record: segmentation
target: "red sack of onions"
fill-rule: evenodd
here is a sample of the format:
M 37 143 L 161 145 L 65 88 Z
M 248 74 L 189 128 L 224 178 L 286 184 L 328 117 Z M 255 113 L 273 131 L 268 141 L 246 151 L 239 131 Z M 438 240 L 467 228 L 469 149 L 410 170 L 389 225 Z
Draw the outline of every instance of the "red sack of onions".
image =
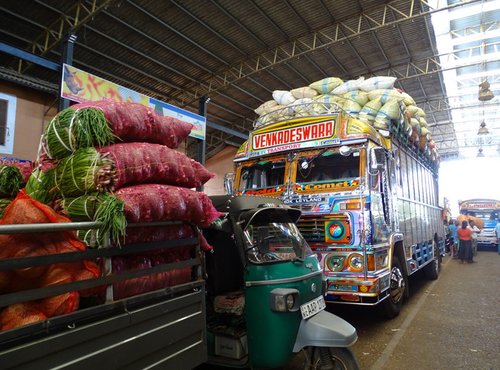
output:
M 203 165 L 180 152 L 163 145 L 137 142 L 139 143 L 125 143 L 106 146 L 101 148 L 97 148 L 97 151 L 102 154 L 108 153 L 110 158 L 114 164 L 115 171 L 114 188 L 118 189 L 128 184 L 155 183 L 163 183 L 187 187 L 197 187 L 202 185 L 216 175 L 207 170 Z
M 135 142 L 139 141 L 162 144 L 176 149 L 180 143 L 188 136 L 194 125 L 168 116 L 158 116 L 153 109 L 144 105 L 138 103 L 122 102 L 118 102 L 111 100 L 100 100 L 102 101 L 85 102 L 70 106 L 72 109 L 91 108 L 97 108 L 103 112 L 114 134 L 123 141 L 128 142 Z
M 206 194 L 185 188 L 166 185 L 153 184 L 140 185 L 122 188 L 115 193 L 116 197 L 124 202 L 125 206 L 125 216 L 128 222 L 132 223 L 162 221 L 179 221 L 190 222 L 202 227 L 206 227 L 221 215 L 214 207 L 210 199 Z
M 169 225 L 145 227 L 128 227 L 126 230 L 125 245 L 144 243 L 156 242 L 170 240 L 179 240 L 193 238 L 198 234 L 198 242 L 199 240 L 201 250 L 205 252 L 213 250 L 213 248 L 207 241 L 201 232 L 197 233 L 193 226 L 183 224 Z
M 151 291 L 165 288 L 171 286 L 188 282 L 191 280 L 191 266 L 182 268 L 150 274 L 113 283 L 113 291 L 114 299 L 121 299 L 135 295 Z M 153 254 L 122 256 L 115 256 L 112 260 L 112 265 L 113 273 L 118 275 L 130 271 L 143 270 L 189 258 L 190 257 L 183 254 L 176 256 L 167 252 L 161 255 Z
M 164 145 L 145 143 L 122 143 L 99 148 L 82 148 L 60 162 L 56 169 L 56 185 L 63 197 L 70 197 L 97 191 L 112 191 L 131 184 L 156 183 L 175 185 L 191 188 L 201 186 L 215 175 L 199 163 L 179 152 Z

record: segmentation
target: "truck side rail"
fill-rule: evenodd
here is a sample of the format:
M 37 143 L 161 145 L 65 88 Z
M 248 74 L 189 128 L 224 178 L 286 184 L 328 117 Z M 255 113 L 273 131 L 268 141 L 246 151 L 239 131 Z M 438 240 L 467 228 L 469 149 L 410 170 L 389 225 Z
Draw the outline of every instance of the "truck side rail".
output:
M 103 273 L 97 278 L 71 282 L 63 284 L 24 290 L 0 295 L 0 310 L 10 305 L 59 295 L 68 292 L 106 286 L 105 296 L 101 301 L 71 313 L 50 318 L 11 330 L 0 332 L 0 360 L 3 368 L 86 368 L 90 367 L 117 369 L 128 368 L 179 368 L 194 367 L 206 361 L 205 284 L 201 276 L 201 261 L 198 237 L 127 245 L 120 247 L 109 247 L 31 257 L 0 259 L 0 271 L 95 259 L 103 259 Z M 187 267 L 192 267 L 191 281 L 117 300 L 113 300 L 113 283 Z M 156 250 L 167 250 L 180 246 L 193 246 L 194 250 L 189 259 L 161 264 L 148 268 L 113 273 L 110 268 L 112 256 L 123 256 Z M 96 229 L 101 225 L 96 222 L 73 222 L 69 223 L 47 224 L 0 225 L 0 234 L 30 233 Z M 156 222 L 152 223 L 127 225 L 133 227 L 172 225 L 180 222 Z
M 194 245 L 199 242 L 196 238 L 185 239 L 137 244 L 131 244 L 121 248 L 105 248 L 54 254 L 42 256 L 15 258 L 0 260 L 0 271 L 17 269 L 19 268 L 40 266 L 63 262 L 75 262 L 87 259 L 106 258 L 133 254 L 160 249 L 167 249 L 182 246 Z M 150 268 L 134 271 L 130 271 L 118 274 L 111 274 L 95 279 L 84 280 L 65 284 L 0 295 L 0 308 L 17 303 L 44 298 L 72 291 L 93 288 L 105 285 L 110 285 L 115 282 L 172 270 L 177 268 L 200 265 L 200 258 L 196 258 L 169 264 L 160 265 Z M 86 228 L 98 228 L 99 224 L 95 222 L 78 222 L 80 223 L 63 224 L 0 225 L 0 234 L 24 233 L 46 231 L 59 231 L 78 230 Z M 176 223 L 167 222 L 148 225 L 149 226 L 171 225 Z M 145 226 L 136 223 L 137 226 Z

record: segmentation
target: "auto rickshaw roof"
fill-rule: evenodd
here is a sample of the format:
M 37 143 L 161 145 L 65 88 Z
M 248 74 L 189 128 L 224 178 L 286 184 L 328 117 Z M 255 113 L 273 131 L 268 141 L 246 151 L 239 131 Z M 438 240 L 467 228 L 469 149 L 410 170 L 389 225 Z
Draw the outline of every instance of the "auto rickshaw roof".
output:
M 269 208 L 278 208 L 282 207 L 287 210 L 293 222 L 296 222 L 300 216 L 301 212 L 299 210 L 288 207 L 279 198 L 262 196 L 246 195 L 222 195 L 218 196 L 209 196 L 215 208 L 220 212 L 226 212 L 237 218 L 242 212 L 256 209 Z
M 286 223 L 291 222 L 296 223 L 301 215 L 301 211 L 300 210 L 284 206 L 285 207 L 274 207 L 270 205 L 266 207 L 260 207 L 249 210 L 242 213 L 239 218 L 239 222 L 244 229 L 249 223 L 256 224 L 268 224 L 269 222 L 278 223 Z

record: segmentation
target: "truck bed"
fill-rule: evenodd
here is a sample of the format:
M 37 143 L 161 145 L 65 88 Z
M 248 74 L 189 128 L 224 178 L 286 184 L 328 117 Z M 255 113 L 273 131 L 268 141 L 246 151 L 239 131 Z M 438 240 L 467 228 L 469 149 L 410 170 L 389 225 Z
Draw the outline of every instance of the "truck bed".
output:
M 0 332 L 0 364 L 2 369 L 145 369 L 192 369 L 207 360 L 205 302 L 205 282 L 200 278 L 199 269 L 200 261 L 197 256 L 189 260 L 156 266 L 151 269 L 132 271 L 114 275 L 109 273 L 96 279 L 82 281 L 0 295 L 0 310 L 7 305 L 31 300 L 73 290 L 79 290 L 104 284 L 108 286 L 106 303 L 86 304 L 84 308 L 68 314 L 54 317 L 12 330 Z M 186 266 L 193 266 L 193 279 L 189 282 L 119 300 L 112 300 L 112 283 L 139 275 L 143 276 L 160 271 L 165 271 Z M 115 254 L 121 255 L 159 247 L 154 242 L 153 245 L 135 245 L 133 249 L 125 247 L 83 251 L 46 256 L 33 261 L 33 257 L 0 260 L 0 270 L 7 270 L 28 265 L 33 262 L 46 264 L 71 260 L 85 259 L 96 255 L 100 258 L 108 258 Z M 161 242 L 162 247 L 167 248 L 181 241 Z M 181 242 L 197 244 L 194 238 Z

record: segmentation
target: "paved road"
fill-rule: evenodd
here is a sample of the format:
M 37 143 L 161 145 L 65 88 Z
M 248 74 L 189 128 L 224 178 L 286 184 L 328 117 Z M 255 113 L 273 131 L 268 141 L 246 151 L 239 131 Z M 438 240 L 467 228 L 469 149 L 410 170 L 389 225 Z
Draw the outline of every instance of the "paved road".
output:
M 358 360 L 362 370 L 500 370 L 500 255 L 492 251 L 479 251 L 474 264 L 462 265 L 448 257 L 444 258 L 441 272 L 438 280 L 430 281 L 421 276 L 412 276 L 410 280 L 411 296 L 398 317 L 389 321 L 382 320 L 373 310 L 364 307 L 331 305 L 327 309 L 342 317 L 357 328 L 359 339 L 352 349 Z M 298 355 L 291 363 L 281 370 L 301 370 L 301 359 Z M 218 367 L 201 367 L 212 370 Z
M 500 370 L 500 256 L 497 252 L 479 251 L 474 264 L 463 265 L 449 257 L 444 258 L 442 271 L 437 281 L 427 281 L 418 275 L 410 280 L 412 294 L 399 317 L 390 321 L 380 321 L 373 312 L 364 308 L 340 307 L 336 306 L 328 308 L 347 320 L 358 329 L 359 340 L 352 348 L 363 370 L 454 370 L 459 369 Z

